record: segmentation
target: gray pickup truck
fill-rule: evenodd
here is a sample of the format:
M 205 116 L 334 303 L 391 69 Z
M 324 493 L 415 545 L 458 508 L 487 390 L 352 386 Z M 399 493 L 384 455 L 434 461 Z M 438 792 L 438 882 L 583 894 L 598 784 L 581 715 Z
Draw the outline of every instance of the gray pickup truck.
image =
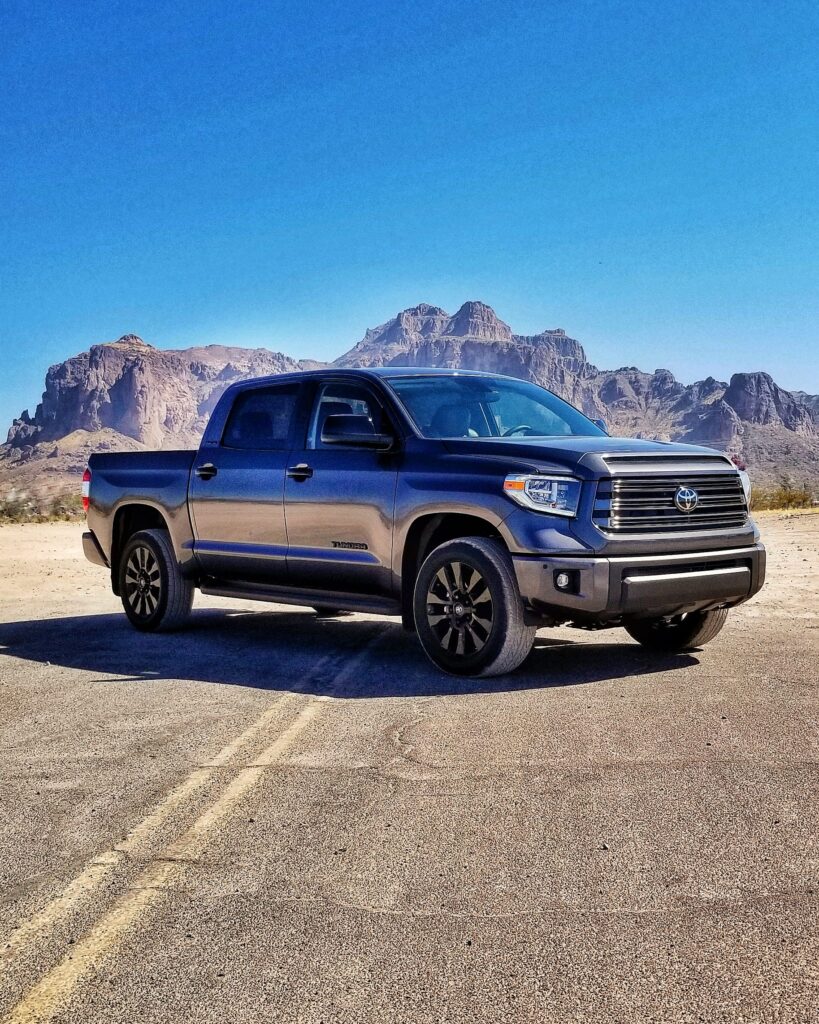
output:
M 527 657 L 538 628 L 563 625 L 594 629 L 619 625 L 648 649 L 669 652 L 699 647 L 719 633 L 730 608 L 749 599 L 764 584 L 765 552 L 749 512 L 749 482 L 727 457 L 709 448 L 609 437 L 604 429 L 547 390 L 526 381 L 479 372 L 390 367 L 364 370 L 320 370 L 246 381 L 229 387 L 215 408 L 198 450 L 93 455 L 82 482 L 89 527 L 82 540 L 87 558 L 107 568 L 130 622 L 139 630 L 175 629 L 189 616 L 196 587 L 205 594 L 304 605 L 330 616 L 346 610 L 400 616 L 437 667 L 454 674 L 485 676 L 511 672 Z

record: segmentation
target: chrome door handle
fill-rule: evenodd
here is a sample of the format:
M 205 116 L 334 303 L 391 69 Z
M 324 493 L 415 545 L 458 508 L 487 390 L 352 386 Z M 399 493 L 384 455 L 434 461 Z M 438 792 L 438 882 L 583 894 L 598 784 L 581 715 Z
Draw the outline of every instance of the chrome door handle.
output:
M 309 479 L 313 474 L 313 469 L 307 463 L 300 463 L 287 469 L 287 477 L 296 480 L 302 480 Z
M 200 466 L 197 466 L 194 471 L 197 477 L 203 480 L 207 480 L 216 476 L 218 471 L 216 466 L 211 463 L 207 463 Z

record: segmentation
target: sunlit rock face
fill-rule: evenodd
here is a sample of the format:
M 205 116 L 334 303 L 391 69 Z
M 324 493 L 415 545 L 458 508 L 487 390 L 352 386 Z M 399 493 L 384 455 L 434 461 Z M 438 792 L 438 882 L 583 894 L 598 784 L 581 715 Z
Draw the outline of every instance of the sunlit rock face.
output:
M 707 444 L 748 458 L 761 475 L 771 478 L 784 471 L 798 476 L 815 475 L 819 456 L 819 397 L 782 390 L 764 373 L 737 373 L 728 384 L 709 377 L 690 385 L 681 384 L 667 368 L 647 372 L 631 366 L 612 371 L 600 370 L 587 360 L 583 347 L 560 328 L 546 330 L 536 335 L 517 335 L 483 302 L 467 302 L 452 316 L 440 308 L 424 304 L 403 311 L 379 327 L 367 331 L 361 341 L 336 361 L 339 366 L 409 365 L 475 369 L 521 377 L 546 386 L 594 418 L 605 418 L 612 434 Z
M 333 364 L 340 367 L 392 365 L 465 368 L 509 375 L 543 384 L 594 418 L 605 419 L 612 434 L 707 444 L 745 457 L 760 478 L 776 479 L 783 473 L 806 479 L 816 476 L 819 459 L 819 396 L 783 391 L 766 372 L 734 373 L 729 384 L 709 377 L 692 384 L 681 384 L 667 368 L 647 372 L 634 367 L 602 371 L 588 360 L 581 344 L 558 327 L 533 335 L 517 335 L 486 303 L 469 300 L 453 314 L 425 302 L 401 311 L 388 321 L 366 331 L 362 339 Z M 95 446 L 106 449 L 195 447 L 218 398 L 232 381 L 324 365 L 264 349 L 212 346 L 175 350 L 159 350 L 132 333 L 113 342 L 96 346 L 48 369 L 42 401 L 32 416 L 27 410 L 11 424 L 6 445 L 0 446 L 0 467 L 32 465 L 47 457 L 52 475 L 70 464 L 72 471 Z
M 26 412 L 12 424 L 7 443 L 14 448 L 57 440 L 77 430 L 92 432 L 109 429 L 150 447 L 181 447 L 197 443 L 208 417 L 220 395 L 231 382 L 243 378 L 275 374 L 300 368 L 298 362 L 284 355 L 267 350 L 212 346 L 177 351 L 156 349 L 135 335 L 125 335 L 116 342 L 98 345 L 49 369 L 42 400 L 33 417 Z

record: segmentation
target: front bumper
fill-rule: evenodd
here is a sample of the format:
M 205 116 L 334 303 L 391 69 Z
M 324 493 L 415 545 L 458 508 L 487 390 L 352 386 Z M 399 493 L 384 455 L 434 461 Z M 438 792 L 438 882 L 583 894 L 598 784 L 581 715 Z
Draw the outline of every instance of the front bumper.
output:
M 512 556 L 521 595 L 535 610 L 554 611 L 562 618 L 589 618 L 604 620 L 627 616 L 633 617 L 667 615 L 741 603 L 757 593 L 764 583 L 766 559 L 764 545 L 758 543 L 741 548 L 645 556 L 621 556 L 608 558 Z M 568 572 L 572 583 L 569 590 L 560 590 L 555 583 L 559 572 Z

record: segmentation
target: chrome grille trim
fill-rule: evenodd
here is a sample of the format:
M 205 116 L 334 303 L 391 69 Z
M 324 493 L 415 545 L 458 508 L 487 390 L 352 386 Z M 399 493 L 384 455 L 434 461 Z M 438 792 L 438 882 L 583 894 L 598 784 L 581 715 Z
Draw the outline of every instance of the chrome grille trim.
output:
M 632 453 L 606 453 L 600 456 L 612 475 L 629 474 L 648 474 L 705 473 L 711 474 L 736 473 L 736 468 L 728 457 L 717 452 L 709 453 L 696 452 L 688 453 L 665 453 L 661 455 L 642 452 Z
M 741 527 L 748 522 L 748 510 L 740 477 L 735 469 L 706 473 L 676 472 L 666 464 L 662 474 L 655 472 L 617 475 L 601 479 L 598 483 L 592 516 L 594 525 L 606 533 L 690 532 Z M 675 492 L 682 486 L 693 488 L 699 494 L 699 503 L 692 512 L 681 512 L 674 503 Z

